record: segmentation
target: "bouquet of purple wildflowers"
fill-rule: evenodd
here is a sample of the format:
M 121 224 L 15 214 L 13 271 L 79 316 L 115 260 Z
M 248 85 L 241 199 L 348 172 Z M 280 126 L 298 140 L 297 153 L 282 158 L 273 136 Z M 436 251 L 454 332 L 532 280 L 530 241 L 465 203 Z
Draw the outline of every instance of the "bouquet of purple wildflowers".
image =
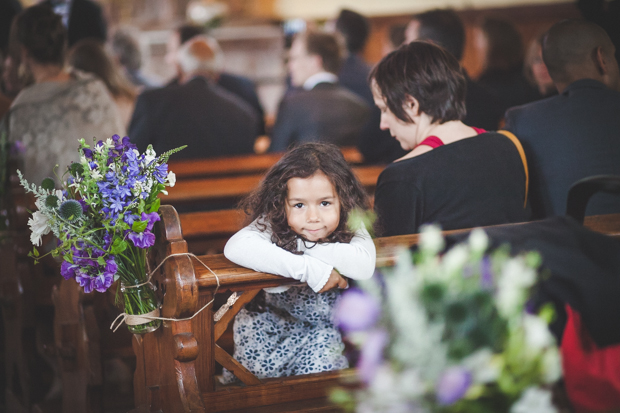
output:
M 125 304 L 125 312 L 129 314 L 153 314 L 159 308 L 146 275 L 146 252 L 155 242 L 155 236 L 152 232 L 154 223 L 160 220 L 158 212 L 160 205 L 159 193 L 167 194 L 165 186 L 174 186 L 176 178 L 173 172 L 168 171 L 167 159 L 184 146 L 157 156 L 150 145 L 144 153 L 140 154 L 128 138 L 115 135 L 110 139 L 96 142 L 91 147 L 82 138 L 79 142 L 80 161 L 70 164 L 61 190 L 56 189 L 53 178 L 46 178 L 40 186 L 28 183 L 18 171 L 21 183 L 27 191 L 35 194 L 37 210 L 29 221 L 32 243 L 36 246 L 41 245 L 42 236 L 51 231 L 58 240 L 57 246 L 48 253 L 55 257 L 62 257 L 61 274 L 67 280 L 73 278 L 89 293 L 94 290 L 104 292 L 120 278 Z M 151 331 L 159 326 L 159 319 L 151 322 L 129 327 L 135 333 Z M 42 257 L 35 247 L 31 254 L 36 260 Z

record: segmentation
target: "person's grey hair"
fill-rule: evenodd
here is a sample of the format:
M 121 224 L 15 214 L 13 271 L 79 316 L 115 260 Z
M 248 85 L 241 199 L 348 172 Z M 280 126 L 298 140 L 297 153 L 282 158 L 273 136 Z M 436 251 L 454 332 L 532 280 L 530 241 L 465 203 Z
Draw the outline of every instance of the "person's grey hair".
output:
M 184 44 L 179 50 L 177 54 L 177 62 L 184 73 L 190 73 L 203 72 L 214 74 L 221 72 L 223 68 L 224 58 L 223 53 L 216 40 L 210 37 L 204 36 L 196 36 Z
M 119 63 L 130 71 L 135 71 L 139 70 L 142 64 L 142 55 L 137 41 L 133 35 L 129 31 L 123 30 L 117 30 L 112 37 L 110 44 L 112 53 L 117 56 Z

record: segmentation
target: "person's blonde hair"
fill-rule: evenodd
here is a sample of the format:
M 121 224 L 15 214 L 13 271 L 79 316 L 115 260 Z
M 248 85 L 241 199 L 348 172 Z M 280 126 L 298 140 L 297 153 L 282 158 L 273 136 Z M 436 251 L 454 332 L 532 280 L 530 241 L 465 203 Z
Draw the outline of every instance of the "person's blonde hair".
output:
M 216 74 L 222 71 L 223 67 L 223 53 L 216 40 L 210 37 L 204 36 L 196 36 L 182 45 L 177 54 L 177 62 L 184 74 L 192 73 L 203 72 L 212 74 Z

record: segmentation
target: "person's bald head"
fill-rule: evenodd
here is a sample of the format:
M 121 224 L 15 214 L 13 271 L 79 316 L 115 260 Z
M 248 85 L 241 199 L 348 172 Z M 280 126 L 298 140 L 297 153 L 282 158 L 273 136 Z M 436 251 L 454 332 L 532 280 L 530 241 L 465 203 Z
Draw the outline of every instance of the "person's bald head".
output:
M 587 78 L 598 80 L 615 90 L 620 90 L 620 72 L 614 56 L 615 50 L 614 46 L 606 32 L 599 25 L 583 20 L 566 20 L 556 24 L 545 34 L 542 44 L 544 62 L 552 79 L 560 91 L 576 80 Z

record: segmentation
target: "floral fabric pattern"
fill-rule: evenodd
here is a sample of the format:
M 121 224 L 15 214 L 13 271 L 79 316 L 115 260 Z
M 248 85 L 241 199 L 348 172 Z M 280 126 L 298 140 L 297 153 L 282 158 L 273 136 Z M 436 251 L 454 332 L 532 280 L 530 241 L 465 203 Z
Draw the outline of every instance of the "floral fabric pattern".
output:
M 72 80 L 65 82 L 45 82 L 33 85 L 23 90 L 13 103 L 9 113 L 9 140 L 13 142 L 20 141 L 25 148 L 25 168 L 24 175 L 27 180 L 39 184 L 46 176 L 53 176 L 52 172 L 55 165 L 59 164 L 58 175 L 62 174 L 70 163 L 79 161 L 78 148 L 78 139 L 106 138 L 116 134 L 124 136 L 125 129 L 112 99 L 104 84 L 93 76 L 74 70 Z
M 236 316 L 233 329 L 235 347 L 234 358 L 259 378 L 278 377 L 313 373 L 348 368 L 348 362 L 343 353 L 344 347 L 340 333 L 333 323 L 333 308 L 340 295 L 340 290 L 332 290 L 318 295 L 307 286 L 297 286 L 280 293 L 265 293 L 265 312 L 260 312 L 243 308 Z M 227 383 L 236 381 L 236 377 L 225 368 L 220 382 Z

